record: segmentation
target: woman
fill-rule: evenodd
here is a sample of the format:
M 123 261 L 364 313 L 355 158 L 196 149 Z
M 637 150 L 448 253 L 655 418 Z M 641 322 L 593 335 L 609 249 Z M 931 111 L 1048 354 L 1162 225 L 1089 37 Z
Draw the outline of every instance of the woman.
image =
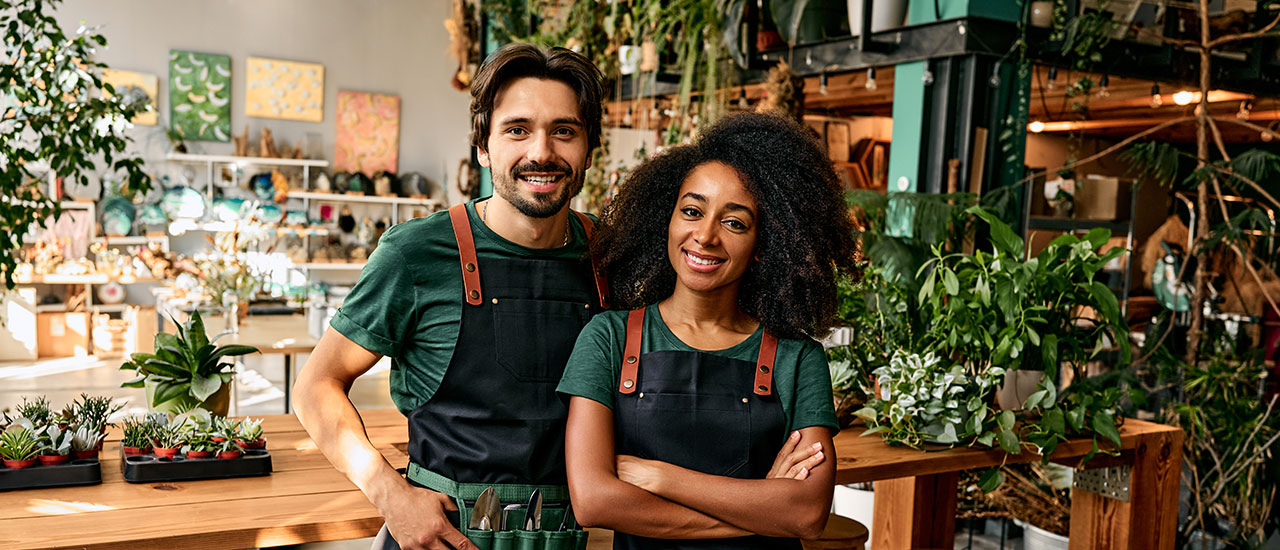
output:
M 694 145 L 676 147 L 638 167 L 603 217 L 592 251 L 603 262 L 617 310 L 597 315 L 580 334 L 558 390 L 571 398 L 566 437 L 567 469 L 575 517 L 584 525 L 615 529 L 614 548 L 800 548 L 799 539 L 819 537 L 826 523 L 833 487 L 832 433 L 836 428 L 829 374 L 822 347 L 812 339 L 831 326 L 836 306 L 834 278 L 838 272 L 858 276 L 852 228 L 831 163 L 804 126 L 767 114 L 734 115 L 708 129 Z M 817 453 L 801 464 L 787 458 L 790 449 Z

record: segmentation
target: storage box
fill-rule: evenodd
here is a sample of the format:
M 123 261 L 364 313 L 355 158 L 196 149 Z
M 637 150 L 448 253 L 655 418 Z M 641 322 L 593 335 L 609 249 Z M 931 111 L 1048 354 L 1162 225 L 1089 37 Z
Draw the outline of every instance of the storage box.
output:
M 1129 188 L 1129 184 L 1121 182 L 1118 178 L 1110 177 L 1100 177 L 1091 175 L 1081 180 L 1077 180 L 1074 202 L 1074 211 L 1076 219 L 1112 221 L 1122 219 L 1127 219 L 1129 214 L 1131 198 Z
M 90 335 L 89 314 L 84 312 L 37 313 L 37 348 L 39 357 L 88 356 L 90 348 Z

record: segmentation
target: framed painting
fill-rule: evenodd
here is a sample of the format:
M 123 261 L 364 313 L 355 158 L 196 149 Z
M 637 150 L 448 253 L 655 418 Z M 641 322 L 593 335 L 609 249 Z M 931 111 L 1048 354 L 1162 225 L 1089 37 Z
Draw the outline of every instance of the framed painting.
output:
M 321 122 L 323 118 L 324 80 L 324 66 L 320 64 L 254 57 L 249 57 L 246 62 L 245 114 L 251 117 L 270 118 L 314 122 Z
M 170 127 L 181 138 L 190 140 L 226 142 L 230 140 L 230 101 L 231 61 L 230 56 L 177 50 L 171 50 L 169 57 L 169 83 Z
M 334 170 L 338 172 L 359 172 L 371 177 L 383 169 L 395 174 L 398 170 L 398 150 L 400 97 L 395 95 L 348 91 L 339 91 L 337 96 Z

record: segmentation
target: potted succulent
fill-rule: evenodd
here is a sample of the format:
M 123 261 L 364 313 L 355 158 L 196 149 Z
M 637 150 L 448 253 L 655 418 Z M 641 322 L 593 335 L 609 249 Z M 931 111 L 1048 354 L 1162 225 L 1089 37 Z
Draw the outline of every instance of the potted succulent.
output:
M 153 423 L 146 419 L 132 419 L 126 418 L 123 422 L 121 446 L 124 454 L 130 456 L 150 454 L 152 448 L 151 439 L 154 427 Z
M 19 417 L 27 419 L 34 426 L 41 426 L 49 424 L 53 416 L 47 400 L 43 395 L 33 400 L 29 400 L 24 396 L 22 403 L 17 407 L 16 411 Z
M 55 465 L 64 464 L 69 462 L 74 436 L 71 431 L 55 425 L 45 426 L 39 437 L 40 446 L 38 459 L 42 465 Z
M 105 433 L 108 427 L 115 425 L 108 422 L 108 418 L 123 408 L 123 404 L 116 405 L 111 397 L 101 396 L 90 396 L 82 392 L 79 398 L 71 405 L 64 409 L 64 413 L 68 411 L 72 412 L 73 423 L 77 426 L 92 426 Z
M 72 451 L 75 459 L 79 460 L 88 459 L 97 459 L 105 436 L 104 431 L 99 427 L 85 424 L 77 427 L 73 432 Z
M 237 443 L 245 449 L 262 449 L 266 447 L 266 442 L 261 425 L 264 419 L 255 419 L 246 418 L 238 425 L 238 432 Z
M 232 459 L 240 457 L 244 450 L 236 441 L 230 440 L 225 440 L 216 445 L 217 457 L 219 459 Z
M 181 451 L 188 458 L 194 459 L 209 458 L 213 456 L 214 452 L 218 450 L 219 444 L 213 442 L 207 434 L 203 433 L 194 433 L 189 438 L 186 444 L 182 446 Z
M 178 325 L 178 334 L 160 333 L 155 336 L 155 354 L 137 353 L 121 366 L 121 370 L 135 370 L 140 377 L 121 385 L 125 387 L 146 388 L 147 402 L 153 410 L 171 412 L 201 407 L 219 416 L 226 416 L 229 407 L 230 385 L 233 376 L 232 363 L 223 359 L 258 352 L 256 347 L 240 345 L 218 346 L 208 339 L 199 311 L 194 311 L 187 323 Z
M 0 436 L 0 455 L 6 468 L 17 469 L 27 468 L 36 464 L 40 446 L 38 439 L 34 431 L 26 426 L 16 423 L 9 426 Z
M 153 448 L 152 451 L 157 457 L 166 457 L 171 458 L 178 455 L 185 439 L 185 433 L 181 425 L 173 423 L 167 423 L 163 424 L 157 424 L 153 426 L 150 440 Z

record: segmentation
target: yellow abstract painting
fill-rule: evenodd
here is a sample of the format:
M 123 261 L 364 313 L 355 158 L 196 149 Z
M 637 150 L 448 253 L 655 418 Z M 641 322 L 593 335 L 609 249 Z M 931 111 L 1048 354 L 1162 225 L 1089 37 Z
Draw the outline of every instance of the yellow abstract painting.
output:
M 116 95 L 131 94 L 141 97 L 145 96 L 148 109 L 136 115 L 131 122 L 138 125 L 155 125 L 159 122 L 156 101 L 158 90 L 158 76 L 154 75 L 121 70 L 104 69 L 102 77 L 103 82 L 111 85 L 116 91 Z M 104 91 L 104 96 L 108 97 L 112 95 Z
M 323 121 L 324 101 L 324 65 L 318 64 L 265 58 L 249 57 L 246 63 L 246 93 L 245 108 L 247 116 L 315 122 Z

